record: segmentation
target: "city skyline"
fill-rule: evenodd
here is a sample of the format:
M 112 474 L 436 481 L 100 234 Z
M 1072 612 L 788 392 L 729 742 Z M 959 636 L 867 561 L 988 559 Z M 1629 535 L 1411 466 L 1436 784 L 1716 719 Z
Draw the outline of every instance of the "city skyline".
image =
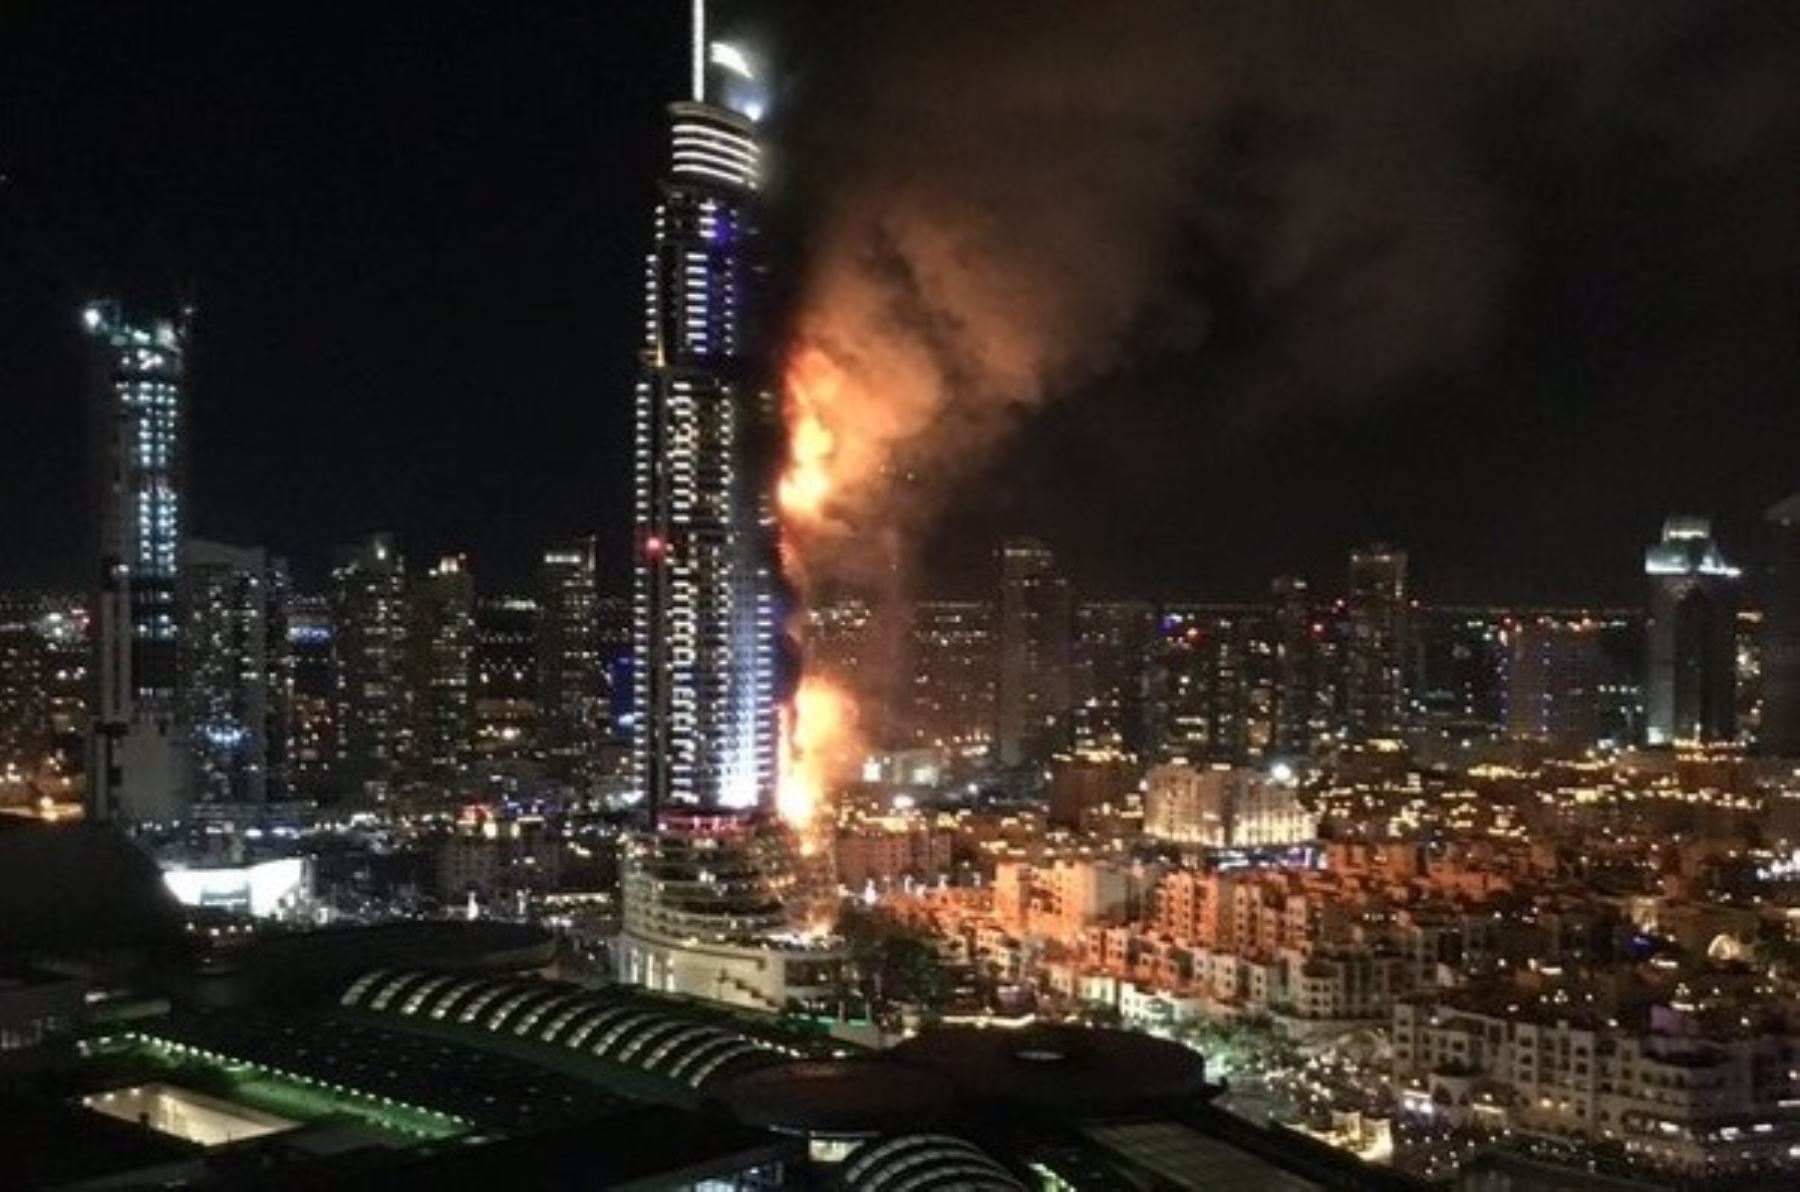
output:
M 0 256 L 21 283 L 5 296 L 0 358 L 19 395 L 16 442 L 45 468 L 0 490 L 7 506 L 32 512 L 0 558 L 0 585 L 75 587 L 84 571 L 67 541 L 79 527 L 78 428 L 71 412 L 79 334 L 68 313 L 95 292 L 192 297 L 198 306 L 191 380 L 194 532 L 222 541 L 262 543 L 290 558 L 304 581 L 323 576 L 335 543 L 393 528 L 419 557 L 466 550 L 479 573 L 522 584 L 536 563 L 521 527 L 541 526 L 545 543 L 598 532 L 601 571 L 615 588 L 628 571 L 629 448 L 614 414 L 631 381 L 629 329 L 638 286 L 633 218 L 650 199 L 661 130 L 649 114 L 683 83 L 681 6 L 640 6 L 601 18 L 565 8 L 519 24 L 454 11 L 420 28 L 386 13 L 352 39 L 239 13 L 221 27 L 237 54 L 202 56 L 188 14 L 141 24 L 72 5 L 23 15 L 17 45 L 40 51 L 16 73 L 25 120 L 0 148 Z M 1494 162 L 1519 231 L 1494 234 L 1514 258 L 1492 352 L 1452 375 L 1406 378 L 1380 398 L 1317 405 L 1247 430 L 1230 408 L 1266 314 L 1199 284 L 1189 296 L 1214 311 L 1215 343 L 1178 366 L 1147 354 L 1074 386 L 955 486 L 958 521 L 930 534 L 920 591 L 946 594 L 1003 537 L 1034 534 L 1058 552 L 1080 590 L 1111 595 L 1250 597 L 1277 574 L 1330 575 L 1348 545 L 1385 538 L 1409 545 L 1417 591 L 1454 601 L 1618 602 L 1636 595 L 1636 547 L 1672 508 L 1706 512 L 1754 579 L 1763 511 L 1791 488 L 1776 445 L 1794 434 L 1792 337 L 1764 334 L 1789 301 L 1734 264 L 1753 235 L 1781 260 L 1794 216 L 1762 202 L 1794 120 L 1778 94 L 1719 161 L 1695 163 L 1685 146 L 1730 116 L 1724 84 L 1706 83 L 1677 129 L 1639 134 L 1605 112 L 1567 134 L 1605 161 L 1640 134 L 1656 149 L 1634 168 L 1660 205 L 1622 217 L 1605 207 L 1605 180 L 1577 170 L 1561 215 L 1530 179 L 1566 154 L 1529 113 L 1497 113 L 1511 154 Z M 777 201 L 788 224 L 810 210 L 815 181 L 863 127 L 802 102 L 861 61 L 879 78 L 895 53 L 870 51 L 881 17 L 810 23 L 799 5 L 743 5 L 727 16 L 764 36 L 794 67 L 770 117 L 794 168 Z M 1759 28 L 1755 13 L 1724 11 L 1709 21 L 1657 23 L 1655 36 L 1682 78 L 1697 77 L 1705 43 Z M 1544 67 L 1564 87 L 1612 45 L 1603 19 Z M 953 84 L 995 52 L 979 22 L 933 69 Z M 286 109 L 252 101 L 263 73 L 333 82 Z M 1733 82 L 1791 44 L 1738 37 L 1720 69 Z M 1577 312 L 1587 326 L 1573 352 L 1551 353 L 1543 337 Z M 1717 260 L 1702 251 L 1721 221 L 1737 229 Z M 1699 195 L 1729 204 L 1742 218 L 1713 222 Z M 1580 455 L 1536 449 L 1566 436 L 1588 444 Z M 1453 32 L 1424 22 L 1414 36 L 1424 45 Z M 1078 453 L 1088 485 L 1062 485 Z M 54 125 L 77 133 L 51 144 L 36 133 Z M 1669 365 L 1615 367 L 1636 352 Z M 173 144 L 145 134 L 162 126 L 185 130 Z M 62 70 L 67 45 L 91 57 Z M 284 527 L 282 510 L 312 513 Z M 1463 434 L 1471 419 L 1497 433 Z M 359 266 L 379 246 L 382 268 Z
M 0 1160 L 5 1187 L 923 1189 L 1326 1188 L 1365 1192 L 1610 1186 L 1787 1192 L 1800 1174 L 1800 411 L 1800 29 L 1755 0 L 1319 4 L 1316 0 L 892 0 L 390 2 L 343 11 L 29 0 L 0 19 L 0 368 L 12 391 L 0 513 L 0 1100 L 16 1130 Z

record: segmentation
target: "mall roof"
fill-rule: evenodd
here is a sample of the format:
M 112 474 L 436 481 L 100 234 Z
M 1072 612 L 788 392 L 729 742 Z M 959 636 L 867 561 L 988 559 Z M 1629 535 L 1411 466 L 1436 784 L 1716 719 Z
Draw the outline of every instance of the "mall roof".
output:
M 846 1160 L 836 1180 L 841 1187 L 866 1192 L 1023 1192 L 1025 1187 L 992 1157 L 965 1140 L 942 1134 L 914 1134 L 874 1141 L 861 1147 Z
M 532 978 L 382 969 L 364 974 L 341 995 L 340 1006 L 381 1016 L 393 1025 L 477 1034 L 563 1062 L 599 1065 L 615 1073 L 641 1078 L 624 1082 L 642 1093 L 648 1085 L 680 1102 L 694 1102 L 713 1082 L 757 1066 L 779 1062 L 800 1052 L 687 1012 L 681 1004 L 654 999 L 617 987 L 596 990 Z

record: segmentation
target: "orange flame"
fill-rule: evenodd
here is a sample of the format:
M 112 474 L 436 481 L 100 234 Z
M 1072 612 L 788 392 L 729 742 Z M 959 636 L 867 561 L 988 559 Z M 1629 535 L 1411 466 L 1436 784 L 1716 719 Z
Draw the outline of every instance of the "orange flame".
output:
M 854 737 L 854 707 L 845 691 L 825 677 L 812 675 L 802 678 L 791 705 L 783 710 L 783 734 L 778 791 L 778 810 L 784 820 L 800 834 L 804 845 L 816 845 L 830 829 L 828 797 L 831 785 L 855 759 L 849 755 Z
M 833 471 L 838 445 L 837 436 L 830 426 L 830 414 L 841 393 L 842 375 L 823 352 L 808 347 L 799 351 L 787 372 L 785 406 L 788 424 L 788 458 L 778 484 L 777 497 L 785 525 L 790 529 L 798 525 L 812 525 L 823 520 L 833 486 Z
M 809 347 L 797 352 L 786 373 L 784 406 L 788 431 L 787 455 L 776 491 L 781 520 L 781 557 L 784 570 L 804 597 L 807 536 L 827 523 L 839 443 L 829 420 L 842 391 L 843 376 L 825 353 Z M 799 833 L 804 852 L 817 851 L 830 828 L 829 806 L 830 786 L 854 764 L 855 708 L 845 689 L 821 675 L 803 675 L 791 702 L 782 712 L 777 811 Z

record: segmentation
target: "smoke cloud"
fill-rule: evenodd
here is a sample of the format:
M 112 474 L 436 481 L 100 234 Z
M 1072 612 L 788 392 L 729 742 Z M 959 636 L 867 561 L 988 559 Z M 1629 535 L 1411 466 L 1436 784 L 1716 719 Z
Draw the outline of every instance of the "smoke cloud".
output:
M 1492 349 L 1517 255 L 1507 193 L 1489 174 L 1496 108 L 1547 78 L 1573 93 L 1578 118 L 1640 119 L 1701 157 L 1755 141 L 1770 89 L 1792 88 L 1779 72 L 1763 71 L 1699 104 L 1655 103 L 1658 70 L 1726 6 L 1658 0 L 1498 0 L 1494 3 L 1138 0 L 1127 3 L 910 0 L 854 6 L 855 16 L 810 14 L 806 39 L 832 45 L 787 97 L 788 195 L 806 215 L 796 335 L 829 443 L 823 501 L 790 532 L 808 586 L 903 591 L 912 553 L 955 485 L 1043 403 L 1125 374 L 1145 357 L 1205 361 L 1233 317 L 1232 366 L 1206 398 L 1239 425 L 1370 401 L 1404 383 L 1476 369 Z
M 1589 111 L 1647 100 L 1642 71 L 1719 5 L 1632 0 L 1532 0 L 1449 5 L 1429 0 L 1335 6 L 1296 0 L 1133 0 L 1128 4 L 912 0 L 867 6 L 857 27 L 832 30 L 838 53 L 813 69 L 794 101 L 791 140 L 807 202 L 809 256 L 798 331 L 847 373 L 835 509 L 861 526 L 911 474 L 953 467 L 986 449 L 1025 409 L 1116 368 L 1128 351 L 1200 346 L 1208 312 L 1194 303 L 1195 275 L 1230 270 L 1267 328 L 1242 398 L 1264 404 L 1358 401 L 1418 372 L 1468 366 L 1485 348 L 1512 258 L 1504 210 L 1471 150 L 1471 125 L 1500 90 L 1537 71 L 1572 74 Z M 1668 101 L 1641 103 L 1641 118 L 1681 127 L 1689 115 Z M 1782 86 L 1766 74 L 1739 90 Z M 1737 95 L 1746 114 L 1767 107 Z

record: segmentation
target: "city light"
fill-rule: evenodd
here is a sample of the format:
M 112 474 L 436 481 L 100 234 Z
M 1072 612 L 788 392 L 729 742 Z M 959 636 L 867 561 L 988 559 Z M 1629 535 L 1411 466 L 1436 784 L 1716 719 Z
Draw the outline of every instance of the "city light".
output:
M 167 6 L 166 20 L 117 24 L 39 4 L 20 27 L 38 58 L 7 99 L 93 169 L 23 158 L 0 192 L 29 249 L 1 330 L 18 419 L 0 628 L 0 1097 L 28 1128 L 0 1152 L 0 1185 L 116 1186 L 261 1174 L 297 1185 L 580 1173 L 591 1187 L 1314 1185 L 1800 1186 L 1800 494 L 1794 494 L 1796 250 L 1788 183 L 1800 47 L 1753 4 L 1645 21 L 1633 6 L 1442 5 L 1403 21 L 1354 6 L 1037 4 L 848 5 L 841 21 L 688 0 L 649 22 L 590 4 L 546 22 L 437 11 L 425 57 L 479 68 L 337 71 L 327 104 L 282 104 L 282 85 L 343 53 L 401 61 L 418 31 L 382 10 L 265 28 L 255 6 Z M 143 185 L 147 129 L 168 160 L 222 162 L 175 187 Z M 156 235 L 173 228 L 211 307 L 199 318 Z M 1543 103 L 1486 103 L 1541 78 L 1576 81 Z M 220 46 L 257 46 L 256 70 L 208 70 Z M 117 294 L 71 295 L 66 275 L 116 278 Z M 604 46 L 606 87 L 573 86 Z

